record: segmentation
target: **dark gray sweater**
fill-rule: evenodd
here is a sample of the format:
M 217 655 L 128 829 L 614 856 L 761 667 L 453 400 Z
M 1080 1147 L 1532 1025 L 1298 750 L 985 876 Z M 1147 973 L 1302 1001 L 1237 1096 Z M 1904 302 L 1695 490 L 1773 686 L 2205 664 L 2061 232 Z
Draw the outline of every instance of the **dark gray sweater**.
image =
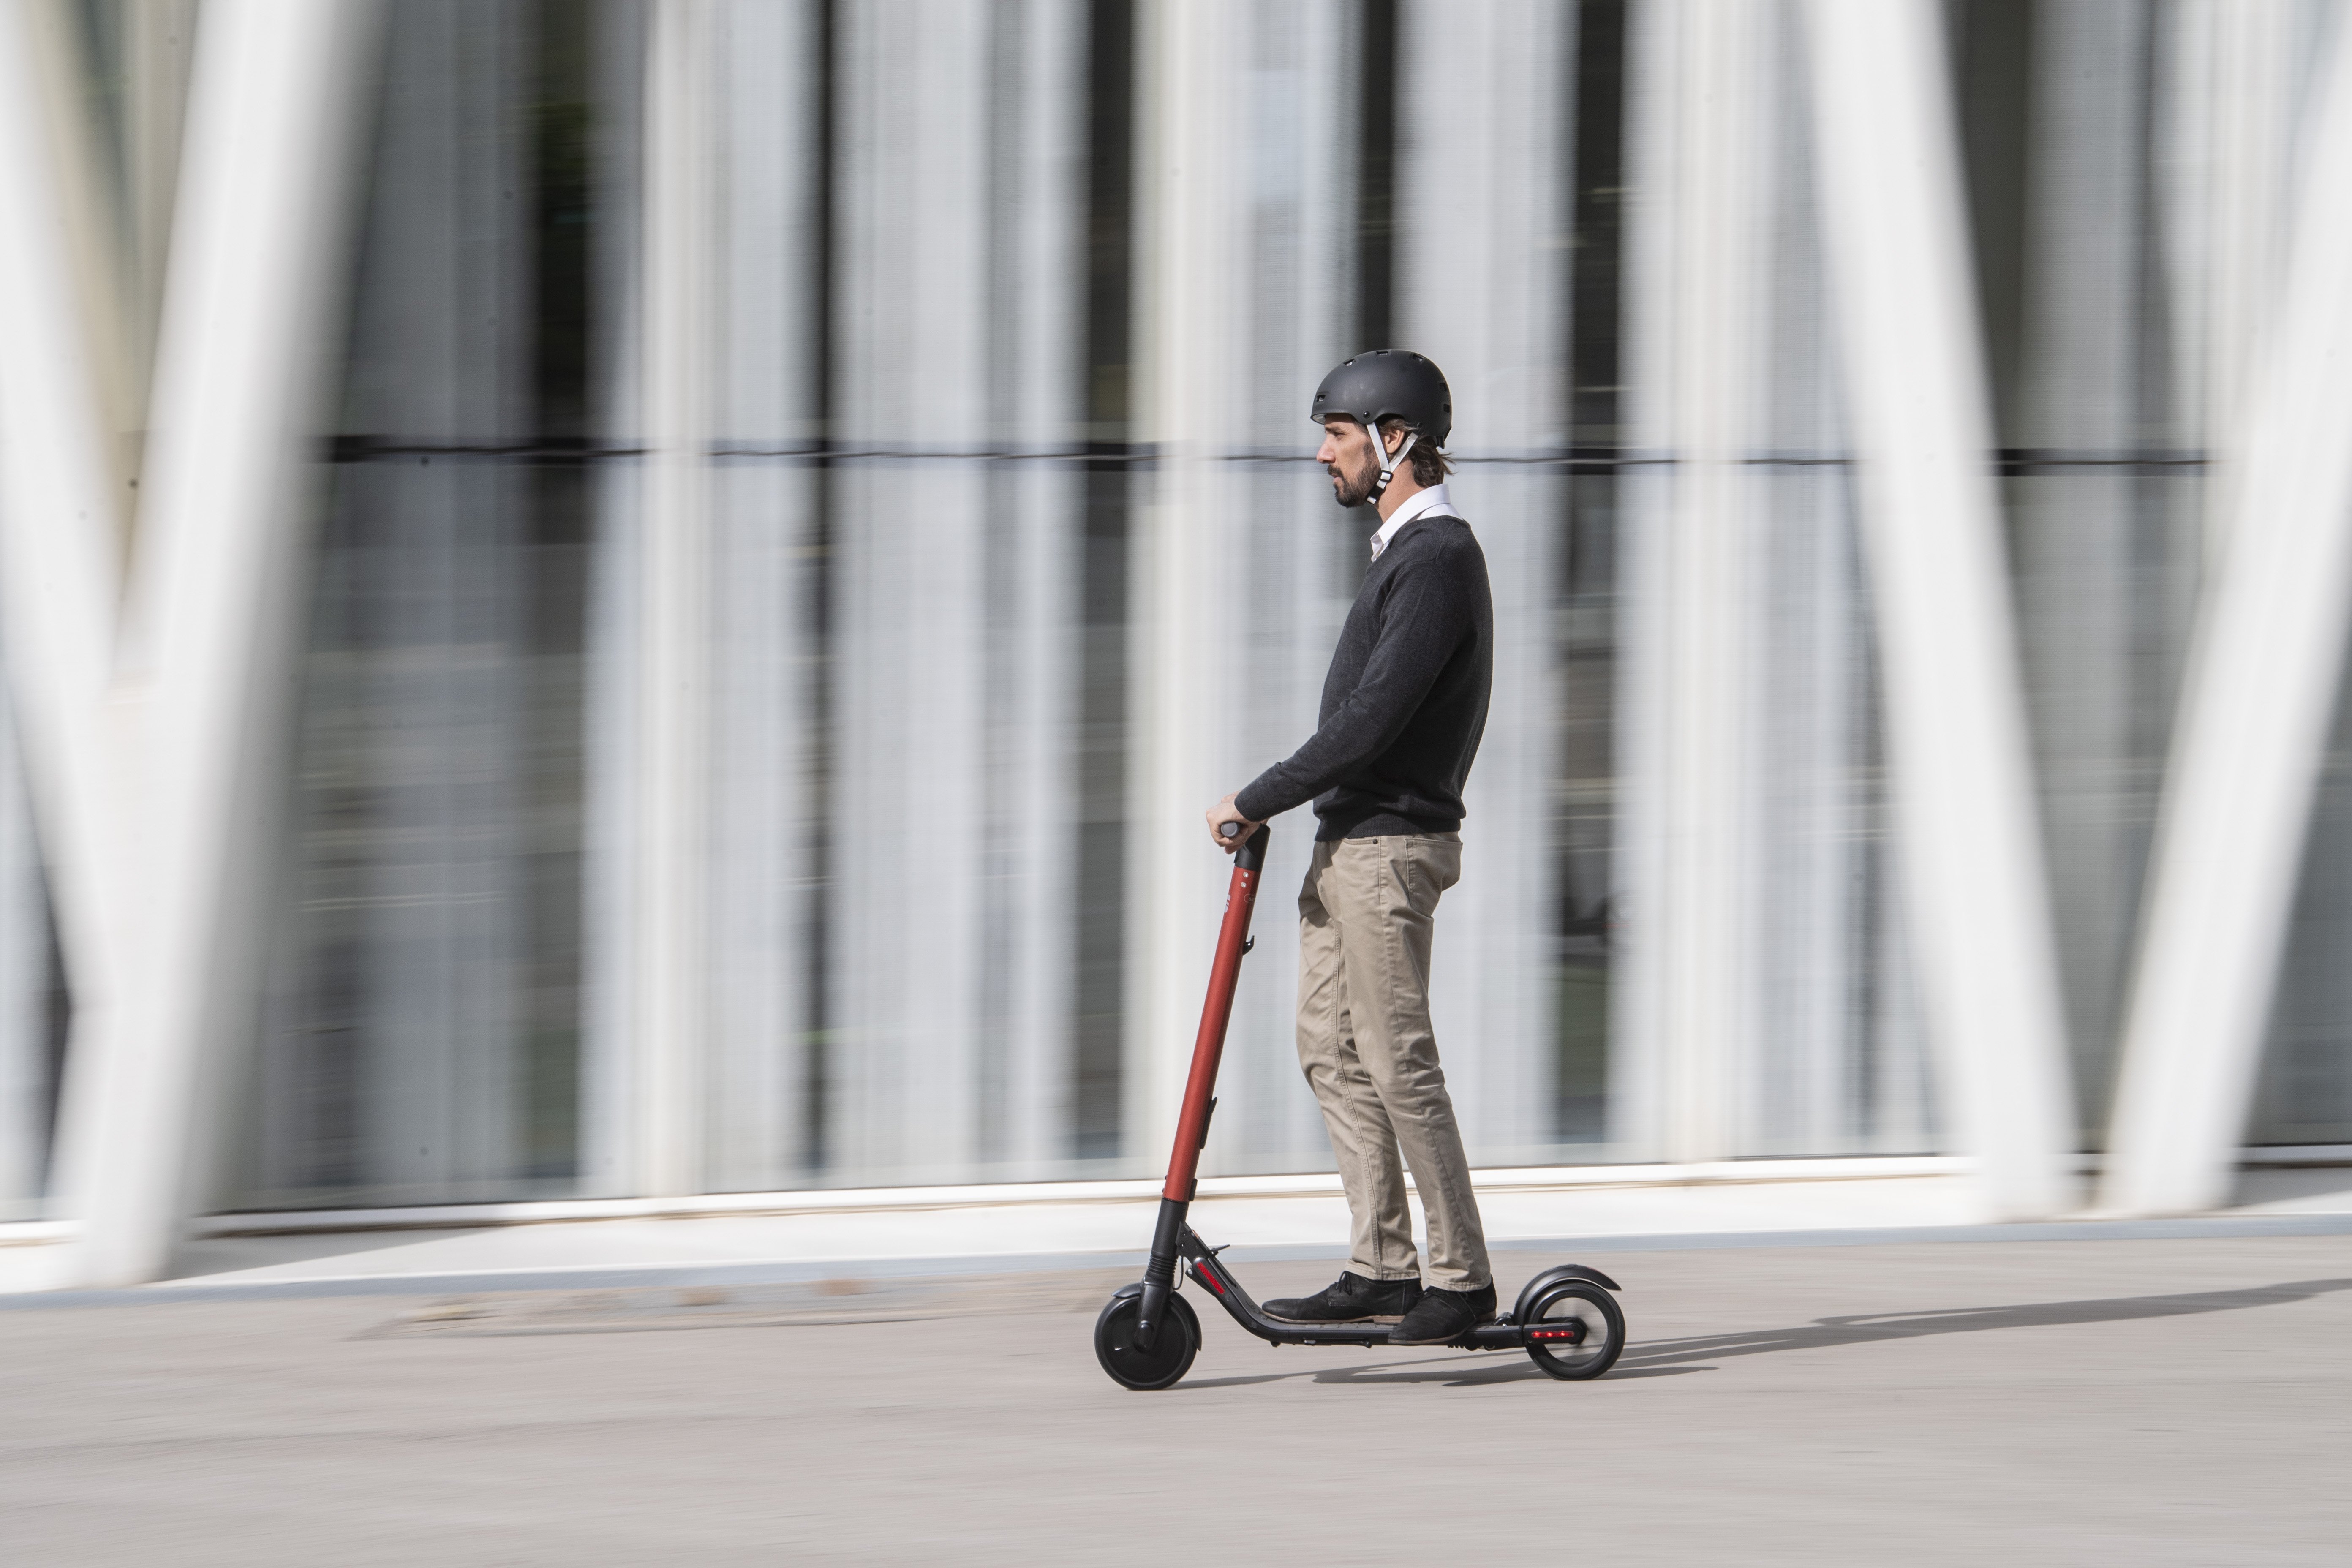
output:
M 1455 831 L 1464 815 L 1462 793 L 1484 731 L 1492 684 L 1493 615 L 1484 554 L 1470 527 L 1459 518 L 1423 516 L 1405 525 L 1371 564 L 1340 635 L 1323 691 L 1318 729 L 1290 758 L 1266 770 L 1238 795 L 1235 807 L 1251 820 L 1265 820 L 1312 799 L 1319 820 L 1318 840 Z

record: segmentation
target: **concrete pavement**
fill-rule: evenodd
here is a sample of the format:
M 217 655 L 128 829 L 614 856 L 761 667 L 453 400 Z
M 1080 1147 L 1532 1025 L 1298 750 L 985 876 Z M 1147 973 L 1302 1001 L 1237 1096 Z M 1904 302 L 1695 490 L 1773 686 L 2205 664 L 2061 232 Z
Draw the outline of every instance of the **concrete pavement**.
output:
M 768 1286 L 41 1309 L 0 1315 L 0 1560 L 21 1564 L 1056 1563 L 1180 1559 L 1277 1564 L 1366 1563 L 2341 1564 L 2352 1528 L 2352 1237 L 1652 1251 L 1603 1260 L 1623 1284 L 1633 1342 L 1619 1369 L 1598 1384 L 1553 1384 L 1517 1354 L 1269 1349 L 1207 1311 L 1207 1345 L 1187 1383 L 1163 1394 L 1129 1394 L 1095 1368 L 1087 1335 L 1111 1276 L 1076 1269 L 999 1279 L 815 1280 Z M 1261 1297 L 1323 1283 L 1328 1262 L 1245 1267 Z M 1506 1293 L 1549 1257 L 1505 1254 Z

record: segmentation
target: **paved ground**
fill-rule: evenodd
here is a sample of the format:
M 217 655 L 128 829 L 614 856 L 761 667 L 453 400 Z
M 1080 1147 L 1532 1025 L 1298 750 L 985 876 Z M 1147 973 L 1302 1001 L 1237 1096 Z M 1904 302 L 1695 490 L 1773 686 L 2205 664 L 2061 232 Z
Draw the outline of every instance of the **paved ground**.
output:
M 2342 1565 L 2352 1549 L 2352 1237 L 1654 1252 L 1600 1259 L 1623 1284 L 1635 1342 L 1615 1373 L 1592 1385 L 1551 1383 L 1517 1355 L 1268 1349 L 1215 1318 L 1192 1378 L 1171 1393 L 1129 1394 L 1100 1375 L 1087 1342 L 1105 1280 L 1090 1276 L 426 1300 L 381 1298 L 0 1311 L 0 1560 L 14 1564 L 402 1564 L 1228 1562 L 1299 1566 L 1364 1563 Z M 1243 1271 L 1261 1297 L 1321 1283 L 1328 1265 L 1259 1264 Z M 1510 1253 L 1508 1284 L 1553 1259 Z

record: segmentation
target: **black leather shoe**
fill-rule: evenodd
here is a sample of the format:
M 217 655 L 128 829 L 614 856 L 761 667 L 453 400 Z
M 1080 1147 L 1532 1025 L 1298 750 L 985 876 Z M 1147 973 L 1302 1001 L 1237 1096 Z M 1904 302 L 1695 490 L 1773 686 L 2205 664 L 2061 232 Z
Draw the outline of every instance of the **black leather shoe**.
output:
M 1345 1270 L 1337 1282 L 1314 1296 L 1265 1302 L 1261 1310 L 1268 1316 L 1290 1321 L 1318 1323 L 1369 1322 L 1397 1322 L 1412 1310 L 1423 1294 L 1418 1279 L 1375 1281 Z
M 1390 1342 L 1396 1344 L 1432 1345 L 1451 1343 L 1495 1315 L 1497 1296 L 1492 1284 L 1474 1291 L 1460 1292 L 1438 1289 L 1425 1290 L 1391 1333 Z

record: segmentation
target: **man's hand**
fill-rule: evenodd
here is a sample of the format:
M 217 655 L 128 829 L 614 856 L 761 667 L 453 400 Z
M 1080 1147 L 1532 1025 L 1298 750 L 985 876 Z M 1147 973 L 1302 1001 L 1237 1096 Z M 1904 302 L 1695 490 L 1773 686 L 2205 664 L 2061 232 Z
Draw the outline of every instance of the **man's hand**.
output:
M 1262 825 L 1245 818 L 1234 809 L 1235 794 L 1229 794 L 1205 813 L 1209 830 L 1220 847 L 1230 855 L 1236 852 Z M 1224 830 L 1225 824 L 1235 824 L 1239 826 L 1228 836 Z

